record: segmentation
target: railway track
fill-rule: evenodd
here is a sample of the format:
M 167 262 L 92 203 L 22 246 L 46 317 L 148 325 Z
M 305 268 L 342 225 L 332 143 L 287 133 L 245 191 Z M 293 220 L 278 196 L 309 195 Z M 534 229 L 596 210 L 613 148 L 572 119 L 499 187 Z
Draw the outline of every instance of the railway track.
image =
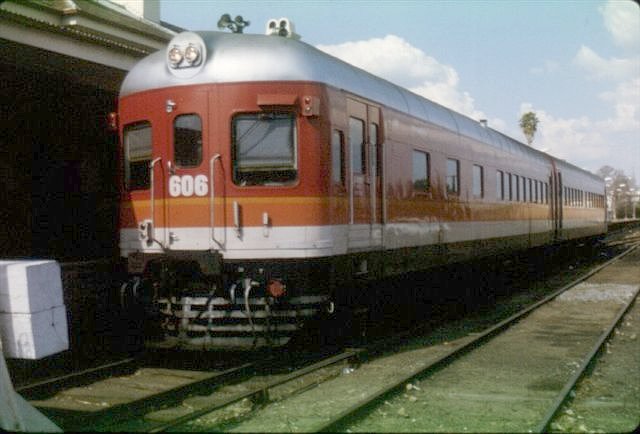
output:
M 625 252 L 520 312 L 480 333 L 430 348 L 411 350 L 365 364 L 350 377 L 344 376 L 284 402 L 266 407 L 248 419 L 223 429 L 231 431 L 417 431 L 453 430 L 458 432 L 471 431 L 546 431 L 575 386 L 636 297 L 640 286 L 637 265 L 640 261 L 640 250 L 637 243 Z M 618 268 L 630 266 L 633 270 L 626 284 Z M 594 297 L 598 307 L 597 312 L 584 312 L 584 308 L 593 308 L 588 297 Z M 204 421 L 197 426 L 202 429 L 213 429 Z M 621 309 L 619 302 L 623 297 L 625 302 Z
M 270 395 L 278 397 L 278 393 L 288 395 L 313 386 L 314 382 L 293 384 L 298 379 L 323 370 L 328 370 L 313 381 L 322 381 L 340 372 L 344 365 L 349 366 L 357 361 L 361 350 L 353 349 L 326 357 L 318 354 L 309 354 L 288 364 L 275 355 L 257 362 L 249 362 L 221 370 L 203 371 L 169 368 L 146 367 L 142 357 L 130 358 L 20 387 L 17 391 L 53 420 L 66 431 L 132 431 L 155 432 L 163 431 L 209 413 L 232 406 L 240 401 L 249 401 L 258 405 L 269 400 Z M 281 366 L 285 372 L 275 372 L 267 366 Z M 286 390 L 289 383 L 293 386 L 283 392 L 276 391 L 279 387 Z M 193 401 L 200 401 L 196 408 L 192 406 Z
M 381 352 L 381 348 L 396 345 L 416 330 L 410 330 L 393 338 L 377 342 L 362 350 L 349 350 L 322 360 L 315 360 L 289 372 L 273 375 L 253 363 L 246 363 L 226 369 L 204 372 L 171 372 L 158 370 L 147 373 L 155 378 L 155 383 L 162 382 L 163 375 L 183 377 L 171 388 L 168 380 L 162 387 L 143 385 L 130 375 L 141 365 L 139 358 L 126 359 L 100 367 L 19 388 L 20 392 L 52 417 L 65 429 L 77 430 L 134 431 L 156 432 L 193 426 L 215 426 L 219 429 L 234 429 L 238 415 L 258 414 L 264 409 L 287 402 L 286 398 L 295 395 L 303 396 L 308 389 L 319 388 L 319 384 L 353 372 L 352 364 Z M 412 366 L 414 354 L 407 358 L 401 369 L 397 369 L 394 382 L 387 384 L 376 393 L 367 395 L 366 401 L 343 403 L 339 411 L 331 411 L 337 417 L 303 430 L 321 431 L 341 429 L 351 425 L 351 420 L 360 418 L 386 398 L 392 396 L 404 387 L 412 391 L 414 378 L 423 378 L 441 370 L 465 354 L 474 350 L 522 318 L 579 282 L 592 277 L 619 258 L 614 259 L 521 312 L 484 331 L 469 338 L 450 343 L 426 358 L 416 366 Z M 101 401 L 99 392 L 96 402 L 90 403 L 78 388 L 84 385 L 95 388 L 96 381 L 115 376 L 125 376 L 121 383 L 129 382 L 133 391 L 111 402 Z M 85 408 L 72 410 L 64 405 L 51 405 L 42 399 L 54 391 L 71 388 L 77 390 L 75 401 L 85 401 Z M 637 241 L 637 236 L 632 235 L 608 245 L 618 245 Z M 297 430 L 298 426 L 294 423 L 287 426 L 286 430 Z M 276 358 L 261 361 L 263 368 Z M 554 416 L 554 411 L 545 425 L 544 431 Z M 252 429 L 266 430 L 264 425 Z M 314 373 L 326 370 L 314 378 Z M 281 388 L 286 392 L 273 392 Z M 237 411 L 234 407 L 244 407 Z
M 146 367 L 142 357 L 135 357 L 47 380 L 19 388 L 17 391 L 65 430 L 79 431 L 100 426 L 107 427 L 133 418 L 140 417 L 150 410 L 175 403 L 193 394 L 202 393 L 233 379 L 249 375 L 254 367 L 254 363 L 245 363 L 226 369 L 210 371 L 196 371 Z

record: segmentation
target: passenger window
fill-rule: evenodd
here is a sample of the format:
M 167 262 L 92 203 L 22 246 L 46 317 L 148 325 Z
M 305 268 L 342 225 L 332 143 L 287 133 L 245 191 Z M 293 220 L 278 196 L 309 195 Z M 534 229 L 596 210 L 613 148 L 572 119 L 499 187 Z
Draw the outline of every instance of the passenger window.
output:
M 504 174 L 502 171 L 498 170 L 496 172 L 496 196 L 497 200 L 504 200 L 504 195 L 503 182 Z
M 510 181 L 510 174 L 506 172 L 505 171 L 503 180 L 504 184 L 504 199 L 507 200 L 511 200 Z
M 177 166 L 182 167 L 194 167 L 199 166 L 202 161 L 202 125 L 201 118 L 195 114 L 177 116 L 174 121 L 174 160 Z
M 374 123 L 369 123 L 369 138 L 371 146 L 370 158 L 371 162 L 370 164 L 371 170 L 371 176 L 374 177 L 378 175 L 381 171 L 378 166 L 380 162 L 379 162 L 377 153 L 378 151 L 378 125 Z
M 473 165 L 473 197 L 480 198 L 484 197 L 484 184 L 483 167 L 479 165 Z
M 570 204 L 571 206 L 575 206 L 575 200 L 574 189 L 572 188 L 570 188 Z
M 515 201 L 520 201 L 520 178 L 518 175 L 514 175 L 515 180 L 513 186 L 515 193 Z
M 446 179 L 446 183 L 447 193 L 458 194 L 460 189 L 459 166 L 459 161 L 454 159 L 447 159 L 447 164 L 446 168 L 447 170 Z
M 123 137 L 125 164 L 124 163 L 125 177 L 125 187 L 129 190 L 148 189 L 150 185 L 150 174 L 149 165 L 152 158 L 152 130 L 150 122 L 146 121 L 132 124 L 126 125 L 123 132 Z
M 233 181 L 239 185 L 280 185 L 294 182 L 297 178 L 297 148 L 295 118 L 292 113 L 277 113 L 240 114 L 234 117 L 232 131 Z
M 430 186 L 430 177 L 429 154 L 424 152 L 413 150 L 413 185 L 414 191 L 424 192 L 428 190 Z
M 332 166 L 332 181 L 336 184 L 345 185 L 344 166 L 345 162 L 344 153 L 344 136 L 342 131 L 334 130 L 332 136 L 331 148 Z
M 349 120 L 349 144 L 351 156 L 351 170 L 353 174 L 362 174 L 366 173 L 366 152 L 364 144 L 364 121 L 351 117 Z

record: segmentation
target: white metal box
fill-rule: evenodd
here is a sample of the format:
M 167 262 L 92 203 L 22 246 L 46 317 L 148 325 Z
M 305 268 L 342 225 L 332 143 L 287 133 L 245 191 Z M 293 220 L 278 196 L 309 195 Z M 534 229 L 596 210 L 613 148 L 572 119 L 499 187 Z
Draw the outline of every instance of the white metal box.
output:
M 9 313 L 29 313 L 42 311 L 54 307 L 64 305 L 61 279 L 60 266 L 56 261 L 48 260 L 18 260 L 14 261 L 0 261 L 0 312 Z
M 0 330 L 4 355 L 8 358 L 33 359 L 38 359 L 69 349 L 66 310 L 64 306 L 58 306 L 43 311 L 32 313 L 0 313 Z
M 37 359 L 69 349 L 67 320 L 63 297 L 60 267 L 56 261 L 46 260 L 0 260 L 0 334 L 3 344 L 3 353 L 10 358 Z

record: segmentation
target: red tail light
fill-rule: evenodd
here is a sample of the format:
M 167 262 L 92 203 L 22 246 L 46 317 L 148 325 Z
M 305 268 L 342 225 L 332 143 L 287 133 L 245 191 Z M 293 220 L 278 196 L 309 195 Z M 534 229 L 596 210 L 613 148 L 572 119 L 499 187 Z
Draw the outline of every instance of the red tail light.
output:
M 277 298 L 284 296 L 286 292 L 286 287 L 280 280 L 276 279 L 270 279 L 267 284 L 267 291 L 272 297 Z
M 117 112 L 110 112 L 107 117 L 107 121 L 108 129 L 111 131 L 117 131 L 118 129 L 118 116 Z

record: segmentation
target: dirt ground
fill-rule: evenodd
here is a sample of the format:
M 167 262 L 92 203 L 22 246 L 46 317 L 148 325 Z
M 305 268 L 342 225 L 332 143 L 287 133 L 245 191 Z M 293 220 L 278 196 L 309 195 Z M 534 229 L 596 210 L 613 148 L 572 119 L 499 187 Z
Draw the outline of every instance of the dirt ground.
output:
M 578 384 L 572 395 L 573 399 L 563 410 L 559 417 L 552 423 L 551 430 L 558 432 L 630 432 L 640 426 L 640 302 L 636 301 L 597 360 L 588 376 Z

